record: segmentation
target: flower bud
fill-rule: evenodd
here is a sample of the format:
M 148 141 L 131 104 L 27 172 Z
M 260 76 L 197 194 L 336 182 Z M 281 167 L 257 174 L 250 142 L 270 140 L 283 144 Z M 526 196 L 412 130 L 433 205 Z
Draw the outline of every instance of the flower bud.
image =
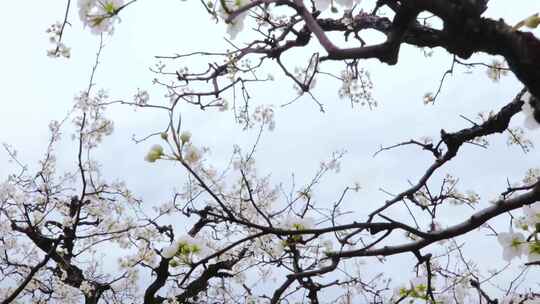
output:
M 182 142 L 182 143 L 186 143 L 190 141 L 191 137 L 191 132 L 187 131 L 185 131 L 181 133 L 180 138 Z
M 147 161 L 152 163 L 161 158 L 161 157 L 164 153 L 163 151 L 163 147 L 160 145 L 153 145 L 150 150 L 147 154 L 144 159 Z
M 538 27 L 540 23 L 540 18 L 538 13 L 537 13 L 533 15 L 524 20 L 524 25 L 529 28 L 533 29 Z

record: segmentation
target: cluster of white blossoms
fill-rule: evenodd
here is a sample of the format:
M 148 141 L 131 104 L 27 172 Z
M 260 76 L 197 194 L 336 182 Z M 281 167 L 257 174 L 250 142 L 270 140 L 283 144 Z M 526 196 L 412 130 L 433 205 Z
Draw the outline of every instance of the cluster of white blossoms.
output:
M 84 25 L 90 27 L 93 34 L 100 34 L 105 32 L 112 33 L 114 28 L 113 26 L 114 22 L 119 20 L 117 14 L 119 10 L 124 4 L 124 0 L 78 0 L 79 16 Z
M 184 131 L 174 138 L 176 142 L 177 138 L 180 141 L 177 143 L 178 151 L 180 153 L 174 153 L 171 155 L 166 155 L 162 146 L 158 144 L 153 145 L 143 160 L 153 163 L 159 159 L 178 160 L 186 164 L 191 166 L 198 165 L 204 154 L 209 149 L 205 148 L 199 148 L 193 145 L 191 141 L 192 133 L 188 131 Z M 169 139 L 169 135 L 165 132 L 160 134 L 161 138 L 165 141 L 170 145 Z
M 367 105 L 371 108 L 377 106 L 377 102 L 373 98 L 371 92 L 373 88 L 373 84 L 368 71 L 364 69 L 358 69 L 355 74 L 348 69 L 341 71 L 342 85 L 338 92 L 339 97 L 343 99 L 346 98 L 350 100 L 353 104 Z
M 288 230 L 292 230 L 301 231 L 312 229 L 314 226 L 314 221 L 312 218 L 306 217 L 289 216 L 284 219 L 283 223 L 284 229 Z M 302 241 L 303 239 L 302 235 L 294 235 L 285 240 L 280 244 L 281 246 L 280 250 L 283 251 L 287 247 L 294 244 L 295 245 Z
M 428 303 L 449 304 L 478 303 L 473 300 L 475 296 L 472 291 L 468 276 L 453 278 L 445 278 L 438 276 L 431 276 L 431 286 L 435 300 L 431 302 L 428 287 L 428 277 L 424 269 L 418 276 L 413 278 L 406 284 L 394 288 L 391 303 L 397 302 L 402 303 Z
M 80 92 L 80 94 L 74 97 L 74 109 L 81 112 L 73 118 L 73 122 L 80 132 L 72 135 L 72 139 L 83 137 L 83 141 L 86 147 L 95 147 L 102 141 L 104 137 L 112 134 L 114 128 L 114 124 L 112 120 L 105 117 L 106 104 L 109 98 L 108 93 L 104 90 L 99 90 L 96 94 L 90 95 L 85 91 Z
M 62 41 L 61 43 L 61 37 L 64 24 L 60 22 L 56 22 L 56 23 L 51 25 L 46 31 L 49 36 L 49 41 L 54 45 L 51 49 L 47 50 L 47 56 L 52 57 L 59 57 L 70 58 L 71 54 L 71 48 L 67 47 Z
M 540 231 L 540 206 L 539 202 L 534 204 L 525 206 L 522 208 L 523 216 L 517 220 L 517 226 L 519 228 L 532 233 L 534 237 L 526 238 L 523 232 L 516 232 L 511 228 L 509 232 L 499 233 L 497 237 L 498 241 L 503 248 L 503 259 L 509 262 L 513 259 L 523 256 L 527 257 L 529 262 L 540 262 L 540 241 L 537 236 Z
M 248 15 L 249 9 L 237 14 L 237 11 L 250 3 L 250 0 L 220 0 L 219 3 L 220 4 L 217 12 L 219 16 L 227 23 L 227 32 L 230 36 L 234 40 L 240 31 L 244 30 L 245 20 Z M 317 9 L 321 11 L 325 11 L 330 8 L 334 12 L 338 12 L 337 4 L 345 9 L 351 9 L 355 4 L 359 4 L 361 0 L 316 0 L 314 2 Z M 311 2 L 305 6 L 310 7 L 312 2 Z M 230 18 L 232 14 L 234 17 Z
M 240 8 L 248 4 L 250 0 L 219 0 L 220 5 L 218 11 L 220 17 L 227 22 L 227 33 L 230 35 L 231 39 L 235 39 L 239 32 L 243 31 L 245 19 L 249 13 L 247 11 L 239 14 L 229 21 L 227 20 L 229 16 Z
M 532 130 L 540 128 L 540 101 L 527 91 L 523 96 L 524 103 L 522 107 L 522 111 L 525 115 L 524 125 L 528 129 Z
M 206 149 L 200 149 L 192 144 L 191 139 L 191 132 L 185 131 L 180 134 L 180 138 L 182 145 L 182 157 L 185 162 L 190 165 L 194 165 L 198 163 L 201 159 L 204 152 L 206 152 Z
M 425 277 L 416 277 L 411 279 L 408 285 L 404 285 L 394 288 L 393 299 L 395 300 L 408 297 L 414 298 L 425 299 L 427 295 L 427 283 Z
M 497 82 L 503 77 L 501 76 L 506 76 L 508 73 L 508 69 L 506 64 L 500 60 L 494 59 L 492 63 L 487 69 L 486 71 L 487 75 L 492 81 Z
M 284 229 L 303 231 L 301 230 L 305 230 L 313 228 L 314 224 L 314 220 L 312 218 L 306 217 L 302 218 L 294 216 L 290 216 L 284 219 Z
M 530 139 L 526 136 L 528 135 L 524 129 L 520 127 L 510 127 L 506 130 L 508 131 L 507 140 L 506 142 L 508 146 L 516 146 L 523 150 L 526 153 L 530 152 L 534 148 L 534 144 L 531 139 Z
M 145 90 L 137 89 L 137 93 L 135 94 L 133 98 L 135 103 L 140 106 L 143 106 L 147 104 L 150 98 L 149 93 Z
M 179 266 L 179 262 L 182 263 L 192 263 L 195 256 L 200 257 L 205 257 L 209 252 L 208 247 L 200 240 L 189 235 L 185 235 L 172 242 L 171 245 L 163 249 L 161 253 L 162 257 L 167 259 L 171 259 L 171 267 Z
M 319 71 L 318 65 L 319 61 L 318 55 L 313 55 L 310 59 L 306 68 L 300 67 L 299 66 L 295 67 L 293 74 L 296 80 L 294 83 L 293 88 L 297 91 L 298 95 L 302 95 L 305 92 L 311 90 L 315 87 L 317 80 L 316 76 Z
M 347 152 L 344 150 L 340 150 L 342 151 L 337 151 L 333 152 L 330 158 L 326 161 L 320 162 L 320 168 L 321 172 L 324 171 L 334 171 L 335 173 L 339 173 L 341 169 L 341 159 L 344 155 Z
M 256 126 L 260 126 L 261 127 L 266 126 L 269 131 L 273 131 L 276 125 L 275 120 L 274 109 L 273 105 L 258 105 L 251 114 L 247 105 L 241 107 L 237 113 L 237 122 L 242 125 L 244 125 L 244 130 L 250 129 Z
M 194 165 L 198 164 L 201 159 L 203 155 L 208 149 L 201 149 L 193 145 L 191 140 L 192 136 L 191 132 L 187 131 L 183 131 L 179 136 L 181 144 L 181 153 L 182 159 L 186 164 L 190 165 Z

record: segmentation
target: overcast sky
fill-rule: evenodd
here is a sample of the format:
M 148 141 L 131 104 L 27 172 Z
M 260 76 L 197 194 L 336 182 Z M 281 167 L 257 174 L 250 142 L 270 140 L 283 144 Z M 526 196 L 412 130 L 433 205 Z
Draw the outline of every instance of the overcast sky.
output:
M 471 125 L 460 114 L 473 119 L 481 111 L 497 110 L 512 99 L 522 87 L 511 74 L 495 84 L 488 79 L 483 68 L 471 74 L 459 67 L 445 83 L 441 94 L 434 106 L 425 106 L 422 101 L 424 93 L 436 91 L 442 74 L 450 66 L 452 58 L 442 50 L 436 48 L 432 57 L 426 59 L 418 49 L 406 46 L 402 49 L 397 66 L 389 66 L 370 60 L 361 64 L 371 73 L 374 86 L 373 93 L 380 106 L 373 110 L 359 106 L 351 109 L 349 102 L 338 98 L 339 83 L 319 81 L 313 93 L 326 107 L 326 113 L 322 114 L 308 96 L 285 108 L 278 107 L 296 96 L 291 83 L 279 80 L 283 75 L 276 73 L 277 81 L 252 87 L 251 92 L 257 104 L 276 104 L 276 130 L 265 134 L 257 152 L 258 166 L 262 174 L 272 174 L 273 181 L 288 183 L 293 172 L 300 182 L 311 178 L 321 160 L 326 160 L 333 150 L 347 149 L 340 175 L 330 176 L 315 197 L 321 204 L 334 201 L 343 187 L 357 180 L 362 186 L 362 191 L 346 203 L 345 209 L 360 210 L 359 215 L 382 203 L 385 197 L 380 188 L 396 193 L 405 189 L 410 181 L 417 181 L 431 160 L 428 154 L 412 148 L 402 148 L 371 157 L 380 145 L 390 145 L 413 138 L 432 135 L 436 140 L 440 130 L 454 131 Z M 0 23 L 3 41 L 0 49 L 1 81 L 0 141 L 13 145 L 19 152 L 20 159 L 33 167 L 46 150 L 49 120 L 61 120 L 73 104 L 73 96 L 86 87 L 98 42 L 98 37 L 83 29 L 75 11 L 71 11 L 72 28 L 67 28 L 64 42 L 73 49 L 70 60 L 48 58 L 45 51 L 50 48 L 45 31 L 49 25 L 63 18 L 65 1 L 11 1 L 1 4 L 3 13 Z M 154 103 L 167 102 L 162 89 L 151 86 L 153 77 L 148 68 L 157 62 L 153 56 L 200 50 L 223 50 L 225 32 L 222 24 L 212 23 L 199 6 L 191 1 L 141 0 L 121 13 L 122 22 L 117 24 L 114 36 L 107 39 L 95 82 L 97 88 L 107 89 L 112 99 L 131 100 L 138 88 L 147 89 Z M 111 108 L 109 113 L 115 122 L 115 132 L 96 152 L 106 177 L 124 179 L 135 193 L 143 197 L 149 205 L 170 199 L 175 187 L 181 187 L 185 173 L 169 164 L 150 164 L 142 161 L 146 151 L 158 139 L 137 145 L 130 140 L 132 134 L 141 137 L 164 128 L 167 121 L 162 112 L 137 111 L 121 106 Z M 489 151 L 471 145 L 464 147 L 459 156 L 441 170 L 439 176 L 449 173 L 460 178 L 459 189 L 477 191 L 485 202 L 505 189 L 507 179 L 519 182 L 528 168 L 539 167 L 537 149 L 525 155 L 517 146 L 506 147 L 506 135 L 493 136 Z M 232 113 L 202 112 L 187 106 L 183 111 L 184 127 L 193 133 L 193 142 L 211 147 L 210 161 L 218 167 L 225 165 L 235 143 L 247 147 L 254 141 L 255 132 L 241 132 L 241 126 L 234 124 Z M 486 15 L 505 19 L 510 25 L 539 10 L 538 0 L 493 0 Z M 71 168 L 75 165 L 75 150 L 67 135 L 66 140 L 59 148 L 60 167 Z M 7 154 L 0 151 L 0 177 L 4 178 L 14 167 L 7 165 Z M 498 253 L 500 248 L 492 236 L 470 245 L 479 249 L 491 245 Z M 449 225 L 463 220 L 463 212 L 453 212 L 444 218 L 442 223 Z M 522 115 L 516 115 L 511 126 L 522 126 Z M 526 134 L 539 146 L 538 132 Z M 204 62 L 190 62 L 194 67 L 205 68 Z M 492 61 L 486 56 L 475 56 L 474 60 Z M 492 259 L 500 263 L 500 255 Z

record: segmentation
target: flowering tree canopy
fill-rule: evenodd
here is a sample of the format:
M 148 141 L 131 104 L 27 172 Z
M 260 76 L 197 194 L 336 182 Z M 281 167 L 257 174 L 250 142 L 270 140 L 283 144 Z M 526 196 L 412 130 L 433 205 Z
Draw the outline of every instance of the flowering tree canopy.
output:
M 540 303 L 540 164 L 526 167 L 519 179 L 510 178 L 494 155 L 537 155 L 534 146 L 540 124 L 540 40 L 536 31 L 540 24 L 538 12 L 518 17 L 519 22 L 504 21 L 508 16 L 487 16 L 489 0 L 215 0 L 179 3 L 179 7 L 196 7 L 208 17 L 189 28 L 176 29 L 178 37 L 158 37 L 167 40 L 182 39 L 183 32 L 218 27 L 224 30 L 227 47 L 219 51 L 206 50 L 157 56 L 158 63 L 149 70 L 154 75 L 153 86 L 164 98 L 151 98 L 150 89 L 134 88 L 137 92 L 128 98 L 112 98 L 95 76 L 102 66 L 115 63 L 100 60 L 103 53 L 132 21 L 125 14 L 146 2 L 161 6 L 158 0 L 67 0 L 61 19 L 46 30 L 52 47 L 45 53 L 59 64 L 73 61 L 80 50 L 67 39 L 68 35 L 86 35 L 99 39 L 87 86 L 78 92 L 66 118 L 49 123 L 49 140 L 37 168 L 27 166 L 14 147 L 5 142 L 4 150 L 15 168 L 0 185 L 0 304 L 11 303 L 507 303 Z M 505 85 L 502 77 L 514 75 L 521 86 L 510 100 L 494 100 L 486 113 L 444 114 L 467 122 L 467 126 L 447 131 L 439 125 L 431 126 L 439 135 L 389 143 L 385 136 L 402 127 L 388 124 L 379 136 L 382 147 L 362 147 L 376 153 L 374 157 L 412 147 L 422 172 L 394 193 L 382 184 L 371 190 L 353 179 L 340 188 L 330 187 L 325 178 L 353 163 L 356 156 L 339 149 L 316 167 L 311 178 L 277 182 L 256 160 L 264 135 L 278 128 L 293 132 L 296 126 L 277 125 L 278 116 L 306 99 L 313 103 L 299 106 L 325 113 L 329 107 L 313 92 L 321 87 L 371 115 L 378 116 L 377 89 L 392 91 L 392 83 L 373 83 L 367 66 L 390 66 L 405 77 L 413 77 L 415 71 L 403 71 L 404 49 L 412 47 L 429 61 L 436 47 L 451 60 L 451 66 L 442 76 L 434 93 L 424 93 L 425 107 L 453 101 L 444 99 L 444 83 L 457 70 L 488 72 L 483 79 Z M 175 191 L 164 204 L 146 200 L 124 181 L 128 173 L 103 174 L 99 150 L 116 125 L 107 110 L 112 107 L 125 112 L 134 108 L 140 114 L 165 113 L 167 120 L 156 121 L 153 129 L 133 138 L 132 145 L 144 146 L 148 153 L 137 156 L 155 176 L 163 164 L 185 173 L 185 178 L 170 182 Z M 217 128 L 205 137 L 181 120 L 187 109 L 229 115 L 227 120 L 256 137 L 248 148 L 235 145 L 226 166 L 213 164 L 211 142 L 213 137 L 227 137 Z M 481 150 L 482 158 L 493 163 L 491 172 L 478 172 L 476 181 L 468 185 L 450 173 L 452 164 L 467 161 L 467 145 Z M 292 99 L 259 103 L 265 85 L 274 81 L 293 86 Z M 66 142 L 76 155 L 70 167 L 61 166 L 56 149 Z M 506 185 L 493 187 L 488 194 L 474 191 L 488 174 Z M 501 133 L 506 135 L 508 146 L 489 145 Z M 482 241 L 485 250 L 470 250 L 469 244 Z M 395 175 L 407 180 L 400 172 L 385 172 L 385 180 Z M 291 143 L 303 156 L 313 153 Z M 373 201 L 367 190 L 384 194 Z M 404 100 L 397 108 L 416 101 Z M 318 140 L 310 133 L 300 135 Z M 62 135 L 71 132 L 71 141 Z M 402 158 L 401 164 L 415 160 Z M 515 123 L 520 114 L 526 119 Z M 338 123 L 334 136 L 340 136 Z

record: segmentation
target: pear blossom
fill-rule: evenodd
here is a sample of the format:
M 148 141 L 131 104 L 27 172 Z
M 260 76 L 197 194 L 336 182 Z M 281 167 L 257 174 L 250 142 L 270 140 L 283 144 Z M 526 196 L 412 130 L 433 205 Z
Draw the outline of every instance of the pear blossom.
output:
M 529 225 L 526 220 L 524 216 L 517 218 L 514 221 L 514 227 L 518 229 L 524 230 L 528 230 L 529 226 Z
M 297 217 L 291 217 L 293 216 L 286 218 L 284 222 L 284 226 L 288 229 L 295 230 L 300 230 L 298 231 L 310 229 L 314 226 L 314 220 L 311 218 L 307 217 L 303 218 Z
M 249 3 L 247 0 L 224 0 L 220 2 L 220 6 L 218 10 L 220 16 L 224 21 L 228 18 L 231 12 L 235 11 Z M 239 32 L 243 31 L 244 25 L 244 21 L 248 14 L 247 11 L 235 16 L 235 18 L 227 23 L 227 32 L 231 39 L 235 39 Z
M 6 200 L 11 197 L 16 190 L 14 186 L 10 183 L 6 181 L 0 183 L 0 202 L 2 202 Z
M 505 63 L 497 59 L 495 59 L 487 69 L 487 75 L 492 81 L 497 82 L 504 76 L 508 74 L 508 71 L 506 70 Z
M 61 22 L 56 22 L 49 27 L 46 31 L 49 35 L 49 41 L 54 45 L 51 49 L 47 50 L 47 56 L 55 58 L 63 57 L 66 58 L 70 58 L 71 54 L 71 48 L 67 47 L 64 43 L 60 41 L 62 33 L 63 25 L 65 25 Z
M 394 300 L 406 297 L 417 298 L 425 298 L 427 290 L 427 277 L 415 277 L 409 281 L 409 286 L 403 285 L 396 287 L 393 291 L 393 296 Z
M 171 244 L 171 245 L 167 247 L 162 250 L 161 255 L 165 258 L 169 259 L 175 256 L 178 251 L 178 244 L 176 241 Z
M 193 165 L 194 164 L 198 162 L 201 158 L 201 154 L 200 150 L 192 145 L 190 145 L 186 147 L 183 157 L 186 163 Z
M 410 283 L 412 288 L 417 288 L 422 289 L 427 288 L 427 279 L 424 277 L 416 277 L 412 279 L 411 278 Z
M 227 100 L 223 99 L 221 99 L 221 104 L 219 106 L 219 110 L 220 112 L 224 112 L 228 110 L 228 104 Z
M 0 276 L 0 299 L 15 288 L 30 265 L 35 265 L 44 254 L 57 253 L 63 261 L 54 258 L 33 276 L 18 301 L 73 303 L 82 300 L 80 293 L 97 299 L 103 291 L 103 299 L 121 303 L 137 301 L 142 292 L 137 287 L 148 280 L 138 278 L 138 267 L 151 276 L 151 269 L 161 277 L 160 290 L 151 294 L 151 299 L 167 303 L 192 302 L 256 303 L 266 300 L 270 288 L 285 277 L 298 281 L 283 287 L 277 301 L 293 302 L 306 296 L 300 289 L 320 288 L 321 296 L 338 303 L 360 303 L 365 295 L 385 304 L 395 279 L 406 274 L 406 263 L 414 267 L 416 277 L 395 289 L 395 296 L 404 302 L 468 303 L 476 300 L 477 292 L 471 278 L 481 278 L 486 285 L 504 269 L 489 269 L 488 279 L 462 252 L 457 241 L 443 250 L 422 247 L 426 264 L 403 260 L 396 277 L 383 266 L 387 256 L 395 253 L 393 242 L 402 243 L 390 226 L 378 226 L 370 220 L 365 224 L 373 229 L 347 229 L 346 221 L 364 218 L 364 210 L 350 216 L 336 203 L 332 210 L 325 194 L 317 206 L 311 198 L 327 170 L 339 172 L 342 152 L 335 152 L 330 160 L 323 163 L 309 186 L 298 188 L 294 174 L 290 193 L 281 184 L 274 186 L 272 177 L 260 177 L 250 153 L 247 160 L 236 145 L 231 167 L 242 172 L 242 179 L 227 166 L 222 174 L 202 161 L 208 148 L 194 145 L 189 130 L 179 134 L 170 128 L 159 135 L 168 146 L 152 145 L 143 159 L 152 163 L 159 159 L 176 160 L 188 167 L 195 164 L 189 174 L 197 176 L 198 184 L 189 178 L 182 189 L 175 189 L 174 199 L 158 206 L 143 204 L 120 182 L 107 182 L 90 152 L 104 136 L 112 132 L 112 121 L 104 118 L 101 108 L 110 103 L 105 92 L 93 97 L 91 80 L 88 89 L 81 94 L 74 109 L 85 114 L 74 119 L 80 141 L 79 156 L 84 155 L 75 170 L 56 177 L 52 144 L 60 134 L 60 123 L 56 122 L 50 126 L 53 139 L 39 174 L 32 172 L 10 176 L 8 182 L 0 184 L 0 251 L 5 261 Z M 290 15 L 275 15 L 269 9 L 282 3 L 257 2 L 252 11 L 238 11 L 255 0 L 221 0 L 207 3 L 208 13 L 219 18 L 226 21 L 227 33 L 234 39 L 247 24 L 246 18 L 250 13 L 258 32 L 267 38 L 246 46 L 247 50 L 226 51 L 225 66 L 213 73 L 219 63 L 212 63 L 208 71 L 234 84 L 255 67 L 248 60 L 250 49 L 259 57 L 268 51 L 296 45 L 288 36 L 303 37 L 302 15 L 296 10 L 277 8 L 278 13 L 290 11 Z M 503 258 L 508 261 L 524 255 L 532 262 L 540 262 L 540 203 L 523 206 L 523 215 L 513 222 L 529 234 L 511 231 L 498 234 L 497 239 L 503 248 Z M 195 103 L 197 96 L 205 98 L 204 104 L 227 111 L 227 100 L 210 93 L 201 95 L 197 83 L 190 87 L 186 83 L 206 78 L 183 68 L 175 75 L 160 62 L 156 71 L 166 77 L 170 74 L 186 84 L 174 85 L 156 78 L 153 83 L 167 86 L 167 98 L 174 102 L 169 118 L 171 123 L 179 112 L 173 108 L 179 102 Z M 80 20 L 94 33 L 112 32 L 119 13 L 126 0 L 77 0 Z M 376 105 L 370 94 L 372 85 L 369 75 L 353 61 L 345 61 L 347 69 L 341 73 L 342 86 L 338 94 L 361 104 Z M 323 22 L 325 10 L 331 8 L 334 13 L 343 8 L 343 17 L 335 16 L 333 20 L 352 30 L 353 16 L 376 18 L 375 12 L 368 16 L 357 8 L 351 9 L 361 0 L 316 0 L 304 2 L 313 16 Z M 479 203 L 479 195 L 471 191 L 461 193 L 456 190 L 457 178 L 446 176 L 439 194 L 431 195 L 427 183 L 413 194 L 422 207 L 435 207 L 440 197 L 454 198 L 460 203 Z M 257 123 L 274 130 L 274 109 L 270 106 L 258 106 L 252 114 L 246 98 L 245 107 L 234 102 L 234 113 L 250 127 Z M 302 93 L 314 86 L 321 59 L 314 54 L 307 68 L 295 70 Z M 523 110 L 534 129 L 540 126 L 540 101 L 527 92 Z M 505 297 L 504 303 L 540 303 L 534 290 L 529 289 L 520 297 L 517 288 L 499 289 L 516 293 Z M 49 55 L 70 57 L 70 50 L 60 42 L 60 22 L 47 31 L 56 48 Z M 106 250 L 122 249 L 118 264 L 121 274 L 102 268 L 101 260 L 107 262 Z M 417 224 L 414 212 L 409 210 L 418 228 L 431 221 L 428 234 L 443 230 L 433 208 L 433 218 L 421 215 Z M 187 235 L 167 238 L 179 226 L 191 226 L 197 219 L 198 238 Z M 346 254 L 351 248 L 379 260 L 373 276 L 370 265 L 354 256 L 364 254 Z M 150 96 L 147 91 L 138 89 L 132 100 L 139 106 L 147 105 Z M 313 227 L 331 219 L 335 233 L 313 233 Z M 540 170 L 528 173 L 522 185 L 532 185 L 538 181 Z M 278 229 L 263 229 L 260 214 L 277 223 Z M 31 230 L 45 246 L 35 246 L 36 238 L 17 243 Z M 225 95 L 225 84 L 216 77 L 215 95 Z M 537 14 L 523 21 L 528 27 L 538 26 L 540 19 Z M 507 71 L 495 65 L 493 77 L 497 79 Z M 69 240 L 63 236 L 77 229 L 77 237 Z M 342 193 L 345 208 L 345 191 L 361 189 L 356 183 Z M 434 103 L 433 93 L 424 97 L 425 103 Z M 171 267 L 162 272 L 160 258 Z M 301 210 L 309 213 L 300 215 L 286 210 Z M 517 141 L 523 135 L 510 129 Z M 192 266 L 191 269 L 173 269 L 177 266 Z M 422 253 L 411 247 L 411 251 L 418 257 Z M 330 264 L 332 272 L 322 278 Z M 492 208 L 499 208 L 505 195 Z M 184 222 L 176 216 L 192 217 Z M 432 138 L 421 141 L 433 145 Z M 312 4 L 323 13 L 312 11 Z M 254 80 L 265 80 L 253 73 Z M 372 215 L 380 215 L 385 207 Z M 321 283 L 311 283 L 311 277 Z M 79 211 L 71 218 L 74 208 Z M 166 155 L 163 147 L 171 149 Z M 106 251 L 100 259 L 102 247 Z M 385 229 L 389 232 L 379 238 Z
M 180 141 L 181 139 L 182 143 L 186 143 L 190 141 L 192 135 L 191 132 L 187 131 L 183 131 L 185 132 L 182 132 L 180 136 Z
M 455 286 L 454 291 L 453 297 L 454 297 L 457 303 L 466 303 L 465 298 L 467 298 L 469 295 L 469 290 L 468 286 L 465 286 L 463 281 L 461 282 Z
M 527 18 L 523 21 L 524 25 L 529 28 L 534 29 L 538 27 L 540 23 L 540 18 L 538 13 L 535 13 Z
M 227 25 L 227 34 L 229 34 L 230 38 L 234 40 L 238 34 L 239 33 L 244 29 L 244 20 L 247 15 L 247 14 L 243 13 L 245 14 L 241 14 L 232 21 Z
M 534 227 L 536 224 L 540 223 L 540 203 L 533 203 L 535 204 L 527 205 L 523 206 L 522 209 L 525 217 L 524 221 L 525 223 Z
M 503 248 L 503 260 L 510 262 L 514 257 L 519 257 L 525 253 L 527 249 L 525 245 L 526 244 L 524 235 L 518 232 L 516 233 L 513 232 L 513 229 L 510 229 L 510 232 L 504 233 L 499 233 L 497 237 L 498 242 L 500 243 Z
M 409 294 L 409 289 L 406 287 L 402 285 L 400 286 L 396 286 L 393 290 L 393 296 L 392 294 L 393 300 L 396 300 L 400 298 L 405 297 Z
M 85 22 L 88 13 L 96 3 L 96 0 L 78 0 L 79 16 L 81 20 L 81 21 Z
M 116 13 L 118 9 L 122 7 L 124 3 L 124 0 L 108 0 L 104 1 L 100 1 L 101 7 L 101 8 L 105 13 L 110 14 L 114 14 Z
M 97 34 L 105 32 L 113 33 L 113 23 L 118 19 L 117 15 L 118 11 L 124 4 L 124 0 L 78 0 L 79 16 L 84 25 L 91 28 L 92 33 Z
M 527 185 L 531 185 L 537 182 L 540 177 L 540 168 L 532 168 L 528 169 L 525 176 L 522 181 L 523 184 Z
M 150 150 L 145 157 L 145 160 L 152 163 L 159 159 L 164 155 L 163 148 L 161 145 L 153 145 Z
M 137 89 L 137 93 L 134 95 L 134 99 L 135 103 L 142 106 L 142 105 L 146 105 L 148 102 L 150 97 L 148 92 L 145 90 L 143 90 Z
M 207 247 L 198 239 L 192 237 L 187 235 L 181 237 L 176 240 L 169 246 L 163 249 L 161 255 L 165 258 L 170 259 L 177 256 L 184 258 L 190 257 L 194 255 L 205 256 L 208 252 Z

